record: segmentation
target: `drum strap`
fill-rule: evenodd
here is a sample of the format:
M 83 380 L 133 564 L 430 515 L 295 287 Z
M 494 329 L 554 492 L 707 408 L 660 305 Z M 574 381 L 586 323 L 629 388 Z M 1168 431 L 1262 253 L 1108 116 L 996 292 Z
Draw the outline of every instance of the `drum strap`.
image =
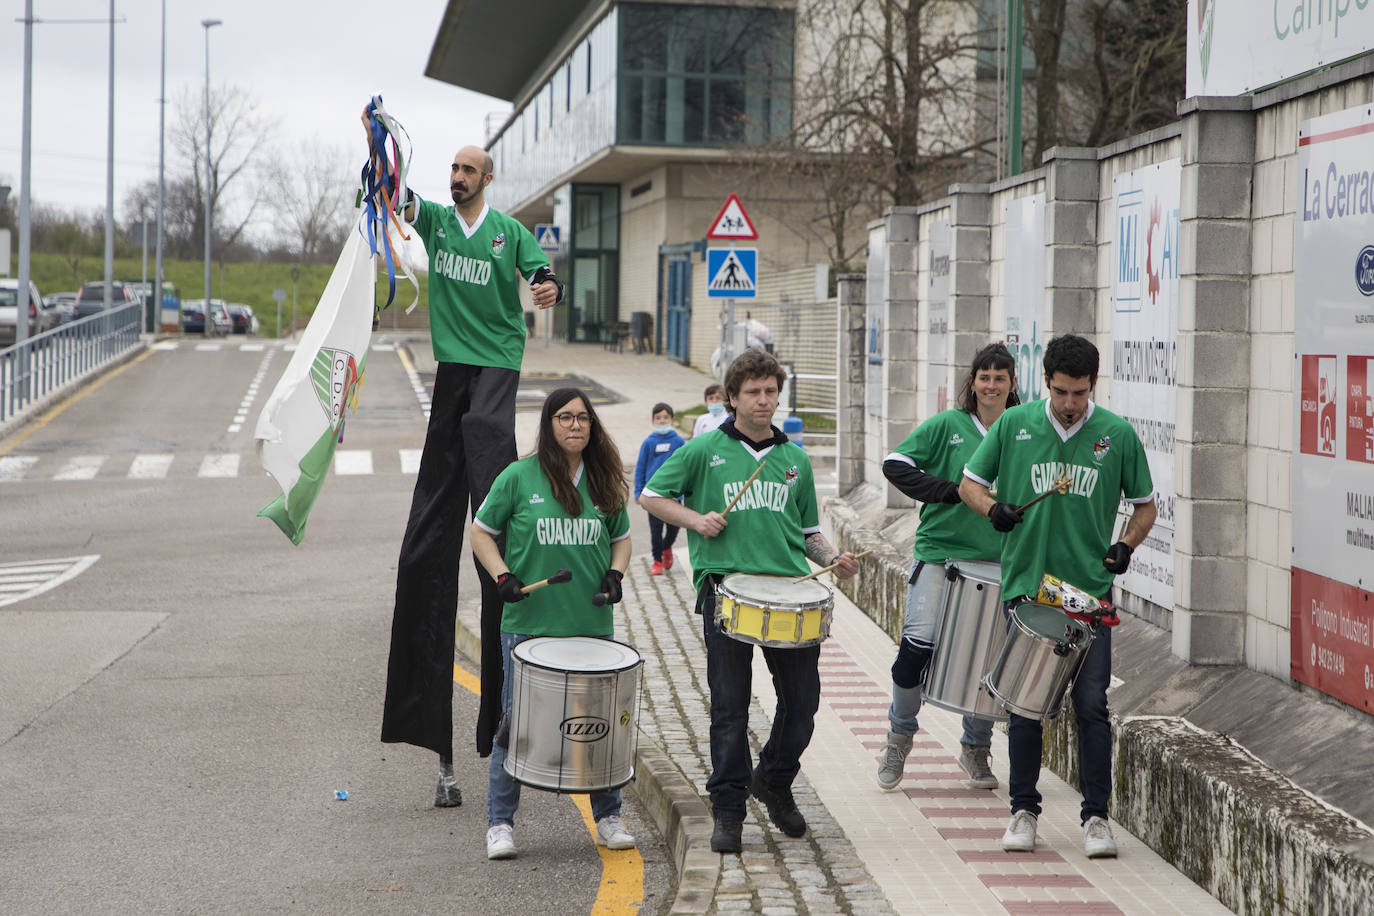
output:
M 709 610 L 713 618 L 715 615 L 715 603 L 718 599 L 719 587 L 724 578 L 719 574 L 707 574 L 698 593 L 695 608 L 695 613 L 702 614 Z
M 914 585 L 917 581 L 920 574 L 926 563 L 925 561 L 920 561 L 918 560 L 915 565 L 907 583 Z

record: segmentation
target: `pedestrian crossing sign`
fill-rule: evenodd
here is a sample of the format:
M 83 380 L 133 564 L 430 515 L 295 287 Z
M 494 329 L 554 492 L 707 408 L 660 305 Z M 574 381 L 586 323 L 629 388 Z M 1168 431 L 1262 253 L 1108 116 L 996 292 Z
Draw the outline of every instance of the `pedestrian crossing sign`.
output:
M 720 248 L 707 250 L 708 298 L 757 298 L 757 248 Z
M 535 229 L 536 240 L 540 248 L 547 253 L 556 253 L 560 250 L 561 232 L 560 227 L 552 224 L 536 224 Z
M 732 192 L 725 203 L 712 222 L 707 234 L 707 238 L 729 240 L 754 240 L 758 238 L 758 234 L 737 195 Z

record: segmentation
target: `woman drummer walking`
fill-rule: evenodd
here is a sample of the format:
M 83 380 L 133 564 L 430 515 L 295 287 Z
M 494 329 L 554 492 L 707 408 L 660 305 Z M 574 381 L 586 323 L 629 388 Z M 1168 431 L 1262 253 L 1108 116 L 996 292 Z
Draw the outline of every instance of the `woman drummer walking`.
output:
M 890 727 L 877 775 L 878 784 L 889 791 L 899 786 L 918 725 L 917 715 L 922 703 L 922 683 L 935 647 L 935 637 L 949 584 L 943 564 L 950 559 L 999 561 L 1002 535 L 962 504 L 958 491 L 964 465 L 1005 408 L 1019 403 L 1015 379 L 1015 358 L 1002 343 L 993 343 L 978 351 L 961 387 L 956 406 L 926 420 L 883 461 L 883 474 L 900 492 L 923 503 L 914 546 L 915 561 L 909 581 L 904 626 L 892 672 L 893 698 L 888 713 Z M 974 787 L 993 789 L 999 784 L 990 767 L 992 720 L 964 715 L 959 764 Z
M 621 581 L 631 557 L 627 508 L 628 492 L 619 451 L 598 420 L 589 399 L 577 388 L 561 388 L 549 394 L 542 409 L 535 454 L 514 462 L 500 473 L 474 518 L 470 541 L 475 557 L 496 578 L 504 603 L 501 624 L 501 643 L 505 675 L 502 696 L 503 715 L 510 716 L 513 647 L 534 636 L 613 636 L 612 607 L 622 596 Z M 513 827 L 521 785 L 504 770 L 507 739 L 496 741 L 489 764 L 487 858 L 504 859 L 516 856 Z M 621 824 L 619 789 L 589 793 L 598 844 L 613 849 L 631 849 L 636 841 Z M 562 568 L 572 572 L 569 582 L 524 593 L 524 582 L 546 579 Z M 504 557 L 495 538 L 505 534 Z

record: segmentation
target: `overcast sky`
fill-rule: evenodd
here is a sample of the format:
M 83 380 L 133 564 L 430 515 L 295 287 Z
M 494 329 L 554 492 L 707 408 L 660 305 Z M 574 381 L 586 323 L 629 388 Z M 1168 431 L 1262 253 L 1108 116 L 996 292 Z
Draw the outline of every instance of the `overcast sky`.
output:
M 349 176 L 355 176 L 366 155 L 358 114 L 373 93 L 382 92 L 386 106 L 406 127 L 415 147 L 409 184 L 421 193 L 444 200 L 453 152 L 464 143 L 482 144 L 487 115 L 510 112 L 510 104 L 425 77 L 423 73 L 446 0 L 399 0 L 365 3 L 360 0 L 171 0 L 167 4 L 167 175 L 176 171 L 170 137 L 175 101 L 188 91 L 203 101 L 206 33 L 202 19 L 222 19 L 223 24 L 209 30 L 211 86 L 237 85 L 257 101 L 282 146 L 313 136 L 347 151 Z M 67 24 L 55 20 L 109 19 L 109 0 L 34 0 L 32 92 L 31 195 L 36 203 L 104 210 L 106 173 L 109 27 L 105 23 Z M 157 176 L 158 152 L 161 0 L 117 0 L 115 36 L 115 216 L 122 221 L 125 190 Z M 6 0 L 0 28 L 0 85 L 5 105 L 5 128 L 0 131 L 0 184 L 12 184 L 15 202 L 19 194 L 24 37 L 24 0 Z

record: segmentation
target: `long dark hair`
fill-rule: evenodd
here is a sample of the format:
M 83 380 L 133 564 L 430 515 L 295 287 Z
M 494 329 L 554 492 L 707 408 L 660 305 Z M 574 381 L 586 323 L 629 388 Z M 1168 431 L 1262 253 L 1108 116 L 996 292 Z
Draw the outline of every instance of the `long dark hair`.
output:
M 591 401 L 583 391 L 574 387 L 564 387 L 549 394 L 542 408 L 536 450 L 541 468 L 553 487 L 555 497 L 571 517 L 581 516 L 584 508 L 582 498 L 573 483 L 567 459 L 553 432 L 553 414 L 575 399 L 581 399 L 591 420 L 588 432 L 588 442 L 582 453 L 583 473 L 587 475 L 589 491 L 594 505 L 609 515 L 619 512 L 627 504 L 629 492 L 619 451 L 599 420 Z
M 1011 384 L 1006 406 L 1011 407 L 1020 403 L 1016 382 L 1016 359 L 1002 342 L 995 342 L 984 347 L 975 354 L 971 367 L 960 388 L 957 400 L 959 407 L 970 414 L 977 415 L 977 395 L 973 392 L 972 385 L 978 372 L 991 369 L 1000 369 L 1008 372 Z

